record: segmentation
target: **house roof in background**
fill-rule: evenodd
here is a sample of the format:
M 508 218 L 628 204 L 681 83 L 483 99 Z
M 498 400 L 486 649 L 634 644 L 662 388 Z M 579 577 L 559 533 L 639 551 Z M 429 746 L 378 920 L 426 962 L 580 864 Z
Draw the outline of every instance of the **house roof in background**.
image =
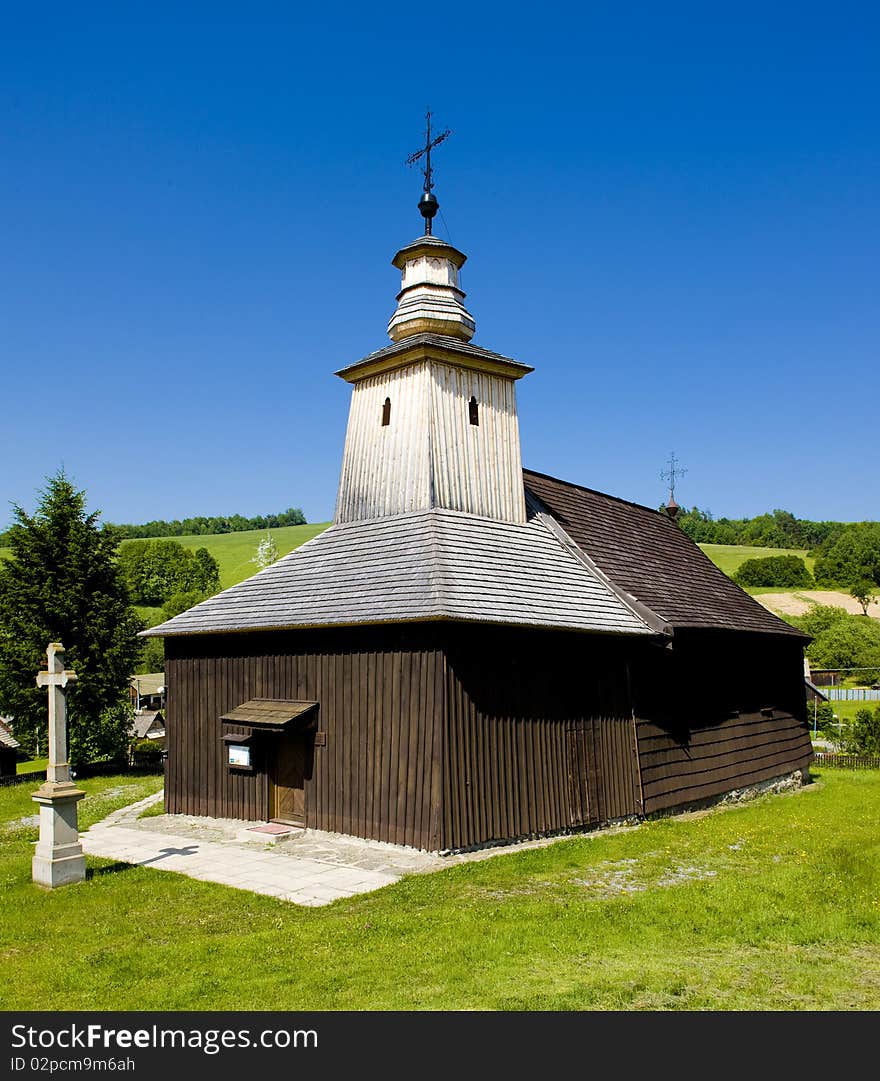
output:
M 152 728 L 157 725 L 163 728 L 165 723 L 162 711 L 145 711 L 135 714 L 132 730 L 137 738 L 145 738 Z
M 528 470 L 524 470 L 525 489 L 541 502 L 575 542 L 623 593 L 648 608 L 674 629 L 691 627 L 760 632 L 805 638 L 809 637 L 774 615 L 728 578 L 670 518 L 658 511 Z
M 9 749 L 18 749 L 20 745 L 13 735 L 11 730 L 12 718 L 6 717 L 0 717 L 0 746 Z

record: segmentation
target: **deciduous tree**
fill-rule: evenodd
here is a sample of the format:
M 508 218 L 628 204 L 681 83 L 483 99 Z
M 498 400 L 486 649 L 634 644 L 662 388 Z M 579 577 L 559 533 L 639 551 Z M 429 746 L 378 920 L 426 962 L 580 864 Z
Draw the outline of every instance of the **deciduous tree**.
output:
M 861 605 L 864 615 L 868 617 L 868 608 L 870 604 L 877 600 L 880 593 L 877 583 L 866 579 L 861 579 L 853 584 L 849 590 L 850 595 Z

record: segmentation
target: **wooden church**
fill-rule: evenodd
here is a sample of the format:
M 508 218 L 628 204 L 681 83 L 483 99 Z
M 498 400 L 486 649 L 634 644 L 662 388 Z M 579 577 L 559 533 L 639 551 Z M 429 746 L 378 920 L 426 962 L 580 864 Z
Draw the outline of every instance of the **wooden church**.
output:
M 475 325 L 458 282 L 465 254 L 431 234 L 437 203 L 428 185 L 420 203 L 426 232 L 393 257 L 403 280 L 388 330 L 392 343 L 336 373 L 353 386 L 334 525 L 263 571 L 146 633 L 166 638 L 167 812 L 282 822 L 440 852 L 605 824 L 709 801 L 731 791 L 806 778 L 811 757 L 803 677 L 803 635 L 768 612 L 716 568 L 666 514 L 522 468 L 515 386 L 533 368 L 471 343 Z

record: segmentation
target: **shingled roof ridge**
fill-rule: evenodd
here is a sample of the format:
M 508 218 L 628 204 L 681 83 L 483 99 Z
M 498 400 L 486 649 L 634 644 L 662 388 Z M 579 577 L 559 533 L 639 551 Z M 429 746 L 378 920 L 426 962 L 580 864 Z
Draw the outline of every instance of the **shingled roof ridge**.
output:
M 632 612 L 638 620 L 655 633 L 670 638 L 673 632 L 670 623 L 660 614 L 617 584 L 566 531 L 547 506 L 533 493 L 527 491 L 526 496 L 527 512 L 532 520 L 537 520 L 554 538 L 567 553 L 583 565 L 613 595 Z
M 557 483 L 561 485 L 596 495 L 614 502 L 652 513 L 664 520 L 669 520 L 661 510 L 595 489 L 545 473 L 523 467 L 524 476 L 528 474 Z

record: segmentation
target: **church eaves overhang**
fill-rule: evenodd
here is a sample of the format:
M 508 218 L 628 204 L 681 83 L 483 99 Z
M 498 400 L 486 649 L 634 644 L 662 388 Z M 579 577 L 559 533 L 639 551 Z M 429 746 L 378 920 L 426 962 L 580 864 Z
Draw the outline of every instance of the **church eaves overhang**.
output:
M 336 372 L 337 376 L 351 383 L 422 360 L 433 360 L 450 363 L 458 367 L 517 380 L 534 371 L 533 367 L 508 357 L 445 335 L 425 333 L 412 336 L 368 355 L 351 365 Z

